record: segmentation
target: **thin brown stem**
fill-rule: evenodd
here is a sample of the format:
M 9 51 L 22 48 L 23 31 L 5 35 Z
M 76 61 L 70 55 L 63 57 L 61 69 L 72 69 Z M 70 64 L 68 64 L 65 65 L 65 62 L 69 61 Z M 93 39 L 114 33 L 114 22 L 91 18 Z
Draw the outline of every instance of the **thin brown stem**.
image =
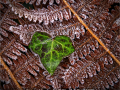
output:
M 4 68 L 5 70 L 6 68 L 6 70 L 16 85 L 20 90 L 22 90 L 21 86 L 19 84 L 14 76 L 11 71 L 5 63 L 1 57 L 0 55 L 0 61 Z

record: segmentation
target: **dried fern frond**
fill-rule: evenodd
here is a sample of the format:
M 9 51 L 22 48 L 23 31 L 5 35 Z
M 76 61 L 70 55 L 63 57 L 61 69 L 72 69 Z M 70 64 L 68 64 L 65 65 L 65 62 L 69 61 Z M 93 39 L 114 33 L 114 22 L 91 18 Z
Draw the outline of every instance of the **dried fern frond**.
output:
M 26 2 L 27 3 L 32 4 L 36 3 L 34 4 L 39 5 L 42 3 L 43 4 L 47 4 L 45 3 L 49 2 L 49 5 L 53 5 L 53 3 L 55 3 L 59 4 L 63 1 L 61 0 L 25 0 Z M 76 2 L 73 0 L 68 0 L 68 2 L 72 3 Z
M 32 21 L 33 19 L 33 22 L 37 22 L 38 21 L 39 23 L 43 23 L 42 22 L 46 25 L 47 25 L 51 22 L 52 23 L 55 21 L 53 20 L 58 20 L 62 22 L 63 21 L 63 17 L 64 18 L 67 20 L 71 18 L 72 17 L 71 12 L 71 11 L 62 4 L 58 5 L 60 6 L 53 4 L 55 5 L 49 6 L 46 7 L 48 8 L 41 8 L 43 9 L 37 8 L 35 9 L 37 10 L 32 9 L 34 10 L 30 10 L 26 8 L 21 4 L 20 3 L 12 2 L 10 6 L 12 7 L 12 11 L 16 14 L 20 14 L 19 15 L 20 18 L 24 16 L 26 19 L 27 17 L 29 21 Z

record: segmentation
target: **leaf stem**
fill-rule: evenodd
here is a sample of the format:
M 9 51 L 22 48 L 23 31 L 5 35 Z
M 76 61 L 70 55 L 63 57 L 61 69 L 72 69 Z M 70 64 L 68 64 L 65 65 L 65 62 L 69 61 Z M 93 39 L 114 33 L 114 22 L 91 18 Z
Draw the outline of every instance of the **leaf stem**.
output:
M 14 76 L 11 71 L 5 63 L 1 57 L 0 55 L 0 61 L 3 66 L 6 70 L 14 82 L 19 89 L 22 90 L 21 86 L 19 84 Z

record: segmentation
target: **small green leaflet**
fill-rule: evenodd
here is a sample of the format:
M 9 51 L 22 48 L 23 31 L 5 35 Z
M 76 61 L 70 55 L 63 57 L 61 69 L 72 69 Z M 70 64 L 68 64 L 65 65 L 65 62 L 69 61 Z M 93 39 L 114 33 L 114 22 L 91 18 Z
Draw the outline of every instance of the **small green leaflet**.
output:
M 69 37 L 65 36 L 61 35 L 63 36 L 56 36 L 56 37 L 52 39 L 51 36 L 50 37 L 47 33 L 41 32 L 35 32 L 35 33 L 32 38 L 30 45 L 29 43 L 29 48 L 34 52 L 39 55 L 42 63 L 48 72 L 49 72 L 52 76 L 54 72 L 57 67 L 63 58 L 69 55 L 75 51 L 75 50 Z

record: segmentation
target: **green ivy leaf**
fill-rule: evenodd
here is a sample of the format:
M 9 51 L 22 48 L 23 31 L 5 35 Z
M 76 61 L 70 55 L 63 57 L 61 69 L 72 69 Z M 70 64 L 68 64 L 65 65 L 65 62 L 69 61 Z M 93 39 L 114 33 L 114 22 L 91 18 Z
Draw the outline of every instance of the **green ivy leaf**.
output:
M 73 52 L 74 52 L 74 48 L 71 41 L 69 37 L 65 36 L 56 36 L 53 40 L 47 33 L 41 32 L 37 32 L 33 35 L 30 45 L 29 43 L 29 48 L 33 50 L 32 51 L 36 53 L 40 56 L 41 60 L 42 63 L 48 72 L 49 72 L 52 76 L 54 72 L 57 67 L 63 58 L 69 55 Z

